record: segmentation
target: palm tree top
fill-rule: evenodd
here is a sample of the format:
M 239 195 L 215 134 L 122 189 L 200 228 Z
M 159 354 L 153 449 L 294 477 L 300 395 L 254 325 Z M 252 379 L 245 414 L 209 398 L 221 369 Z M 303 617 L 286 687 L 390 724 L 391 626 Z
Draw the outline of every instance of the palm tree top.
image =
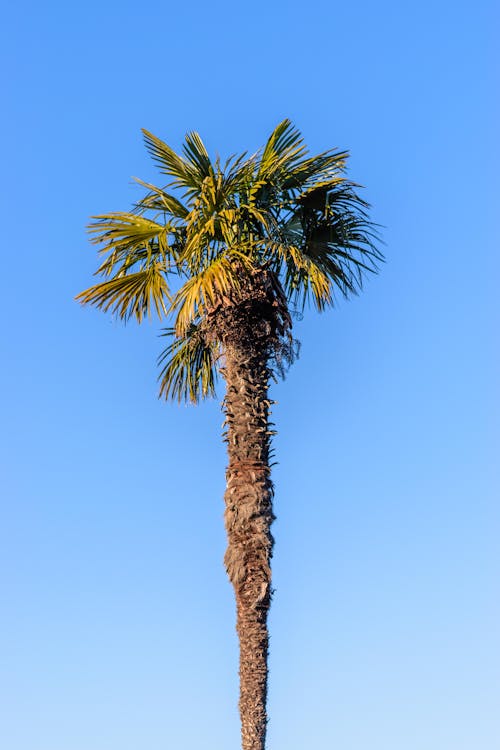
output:
M 187 133 L 181 154 L 144 129 L 145 145 L 167 182 L 160 187 L 135 179 L 146 191 L 131 211 L 95 215 L 88 229 L 103 259 L 96 273 L 105 278 L 77 296 L 78 300 L 112 312 L 125 321 L 133 316 L 139 321 L 153 313 L 172 322 L 165 332 L 172 340 L 161 357 L 161 395 L 194 401 L 213 393 L 222 342 L 205 335 L 204 324 L 215 306 L 235 301 L 264 268 L 283 303 L 302 308 L 310 300 L 319 311 L 334 304 L 336 292 L 345 297 L 360 290 L 365 272 L 375 272 L 383 258 L 377 247 L 377 231 L 368 216 L 369 205 L 358 195 L 359 186 L 345 178 L 346 151 L 331 150 L 311 157 L 300 133 L 287 118 L 274 129 L 264 146 L 255 153 L 212 160 L 197 132 Z

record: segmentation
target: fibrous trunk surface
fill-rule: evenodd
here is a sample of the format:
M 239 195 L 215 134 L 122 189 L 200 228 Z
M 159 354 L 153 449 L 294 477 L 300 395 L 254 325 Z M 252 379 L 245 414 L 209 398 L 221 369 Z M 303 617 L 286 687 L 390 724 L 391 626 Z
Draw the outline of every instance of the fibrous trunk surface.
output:
M 256 268 L 250 273 L 242 273 L 240 287 L 233 296 L 222 295 L 206 317 L 206 334 L 222 344 L 224 365 L 221 371 L 226 382 L 226 396 L 223 405 L 226 417 L 225 439 L 228 447 L 227 485 L 225 495 L 225 522 L 228 540 L 225 562 L 228 574 L 235 591 L 237 612 L 237 629 L 240 647 L 240 712 L 243 750 L 264 750 L 267 720 L 268 638 L 267 619 L 271 598 L 271 561 L 273 540 L 270 529 L 274 519 L 272 507 L 273 487 L 270 477 L 270 435 L 268 387 L 271 374 L 269 361 L 279 362 L 290 358 L 291 322 L 285 298 L 276 275 L 263 268 Z
M 224 372 L 227 388 L 224 408 L 226 413 L 228 456 L 225 521 L 228 538 L 228 546 L 225 558 L 226 569 L 235 591 L 237 610 L 237 629 L 240 646 L 240 712 L 243 750 L 264 750 L 267 719 L 266 715 L 268 638 L 267 619 L 271 596 L 271 570 L 270 565 L 273 543 L 270 527 L 274 518 L 272 508 L 273 487 L 270 479 L 269 456 L 269 417 L 267 352 L 265 348 L 254 347 L 250 349 L 233 345 L 227 353 Z

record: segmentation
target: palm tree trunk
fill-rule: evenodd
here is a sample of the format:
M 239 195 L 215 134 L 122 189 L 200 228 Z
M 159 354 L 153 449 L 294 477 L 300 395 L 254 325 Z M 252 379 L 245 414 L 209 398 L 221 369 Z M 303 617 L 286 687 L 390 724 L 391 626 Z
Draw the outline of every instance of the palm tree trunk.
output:
M 267 720 L 266 706 L 268 669 L 268 639 L 267 618 L 271 597 L 271 561 L 273 542 L 270 528 L 274 519 L 272 508 L 273 486 L 271 482 L 269 462 L 270 445 L 268 383 L 270 374 L 266 347 L 246 344 L 226 346 L 224 376 L 226 383 L 225 411 L 227 428 L 225 437 L 228 447 L 227 487 L 225 494 L 225 522 L 228 539 L 225 563 L 228 574 L 235 591 L 237 610 L 237 627 L 240 649 L 240 697 L 239 704 L 243 750 L 264 750 Z

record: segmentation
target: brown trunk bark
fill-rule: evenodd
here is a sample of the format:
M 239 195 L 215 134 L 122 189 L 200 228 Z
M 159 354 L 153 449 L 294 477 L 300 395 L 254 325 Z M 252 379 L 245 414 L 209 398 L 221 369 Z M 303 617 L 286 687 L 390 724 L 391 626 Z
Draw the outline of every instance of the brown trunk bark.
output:
M 229 545 L 225 557 L 226 569 L 235 591 L 237 610 L 237 629 L 240 647 L 240 697 L 239 704 L 243 750 L 264 750 L 265 745 L 267 718 L 266 707 L 268 668 L 268 641 L 267 618 L 271 597 L 271 561 L 273 540 L 270 530 L 273 519 L 272 504 L 273 488 L 270 478 L 269 456 L 270 446 L 268 383 L 270 373 L 268 367 L 268 348 L 265 344 L 251 346 L 235 343 L 233 338 L 231 345 L 226 346 L 224 376 L 227 388 L 224 405 L 227 429 L 225 437 L 228 447 L 227 486 L 225 496 L 225 521 Z

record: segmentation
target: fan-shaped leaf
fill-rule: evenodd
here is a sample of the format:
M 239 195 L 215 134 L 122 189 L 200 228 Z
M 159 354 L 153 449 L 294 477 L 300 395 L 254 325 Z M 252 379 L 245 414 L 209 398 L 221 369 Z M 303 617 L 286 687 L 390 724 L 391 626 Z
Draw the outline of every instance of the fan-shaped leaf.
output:
M 144 317 L 149 317 L 155 310 L 159 317 L 167 313 L 166 302 L 170 296 L 167 283 L 164 274 L 164 267 L 160 264 L 154 264 L 145 270 L 121 276 L 95 285 L 79 294 L 76 299 L 83 304 L 91 304 L 105 312 L 110 311 L 122 319 L 127 320 L 133 316 L 140 323 Z
M 167 399 L 172 398 L 180 401 L 190 401 L 195 404 L 202 398 L 215 395 L 215 385 L 217 378 L 216 362 L 218 355 L 218 344 L 207 342 L 198 325 L 191 325 L 183 338 L 176 337 L 174 328 L 166 329 L 162 335 L 171 338 L 171 342 L 160 356 L 158 362 L 162 366 L 159 376 L 160 388 L 159 397 Z

